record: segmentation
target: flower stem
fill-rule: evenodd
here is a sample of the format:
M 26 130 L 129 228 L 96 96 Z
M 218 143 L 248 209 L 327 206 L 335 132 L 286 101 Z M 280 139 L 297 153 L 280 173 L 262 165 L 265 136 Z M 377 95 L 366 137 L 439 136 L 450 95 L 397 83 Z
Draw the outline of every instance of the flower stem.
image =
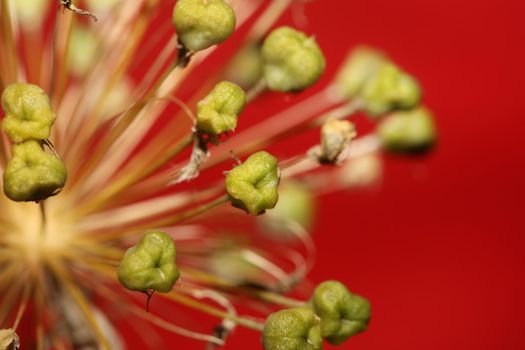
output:
M 41 232 L 42 236 L 44 236 L 46 231 L 46 221 L 47 223 L 46 214 L 45 201 L 43 200 L 39 202 L 39 206 L 41 215 Z
M 174 216 L 170 218 L 159 221 L 151 226 L 158 227 L 163 227 L 175 224 L 184 220 L 189 219 L 204 213 L 209 210 L 217 206 L 229 201 L 229 198 L 227 194 L 223 195 L 224 196 L 219 197 L 212 201 L 186 211 Z
M 258 331 L 263 331 L 264 324 L 260 322 L 256 321 L 243 317 L 233 315 L 211 306 L 174 291 L 164 295 L 163 296 L 169 299 L 177 302 L 188 307 L 195 309 L 213 316 L 231 320 L 239 325 Z
M 261 300 L 269 302 L 273 304 L 292 308 L 295 307 L 301 307 L 305 305 L 305 302 L 297 299 L 290 298 L 274 292 L 261 290 L 254 288 L 242 286 L 238 286 L 236 283 L 223 279 L 218 276 L 209 274 L 203 271 L 188 269 L 183 270 L 183 275 L 187 276 L 191 279 L 204 284 L 219 288 L 226 291 L 238 291 L 256 297 Z

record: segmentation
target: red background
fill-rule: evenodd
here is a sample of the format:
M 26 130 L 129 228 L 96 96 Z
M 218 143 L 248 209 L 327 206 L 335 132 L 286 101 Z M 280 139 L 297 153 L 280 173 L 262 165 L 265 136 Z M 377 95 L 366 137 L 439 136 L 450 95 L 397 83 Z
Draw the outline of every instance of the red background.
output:
M 521 182 L 524 165 L 521 147 L 523 83 L 525 58 L 523 20 L 525 4 L 522 0 L 352 0 L 319 0 L 307 4 L 306 12 L 309 22 L 302 30 L 315 34 L 328 59 L 328 70 L 319 87 L 328 82 L 350 46 L 368 44 L 384 49 L 396 62 L 420 79 L 425 91 L 424 100 L 436 114 L 440 137 L 438 149 L 429 158 L 413 160 L 386 158 L 386 175 L 380 190 L 336 194 L 323 197 L 315 238 L 319 248 L 319 260 L 310 278 L 316 283 L 329 278 L 341 280 L 353 290 L 369 298 L 373 306 L 373 318 L 369 331 L 350 340 L 339 349 L 507 349 L 525 349 L 523 282 L 525 224 L 522 220 L 525 190 Z M 229 340 L 227 349 L 259 349 L 257 333 L 240 329 Z M 204 345 L 176 337 L 177 349 L 201 349 Z M 281 23 L 293 23 L 288 13 Z M 304 147 L 313 141 L 304 139 Z M 252 108 L 265 108 L 261 103 Z

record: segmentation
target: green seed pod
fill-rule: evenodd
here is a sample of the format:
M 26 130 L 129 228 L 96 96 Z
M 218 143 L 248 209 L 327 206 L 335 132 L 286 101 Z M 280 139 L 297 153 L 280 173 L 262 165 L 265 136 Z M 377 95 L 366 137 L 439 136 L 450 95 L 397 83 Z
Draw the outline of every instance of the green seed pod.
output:
M 288 181 L 279 186 L 279 200 L 275 208 L 264 215 L 258 218 L 264 232 L 277 239 L 295 238 L 296 236 L 291 231 L 289 224 L 291 222 L 296 223 L 306 230 L 311 229 L 316 207 L 315 197 L 312 191 L 298 182 L 292 182 Z
M 357 295 L 350 293 L 344 285 L 336 281 L 327 281 L 318 285 L 315 290 L 311 303 L 315 312 L 321 319 L 321 332 L 323 337 L 329 342 L 335 345 L 341 344 L 352 336 L 367 329 L 368 323 L 370 319 L 370 305 L 367 300 Z
M 264 62 L 263 62 L 260 45 L 257 43 L 249 43 L 240 50 L 228 64 L 225 74 L 226 79 L 240 85 L 242 88 L 247 89 L 259 82 L 263 75 Z
M 413 110 L 407 111 L 398 111 L 386 117 L 380 121 L 377 127 L 377 133 L 382 141 L 385 148 L 390 151 L 395 152 L 407 153 L 424 151 L 432 147 L 436 139 L 436 130 L 432 114 L 426 107 L 420 107 Z
M 162 231 L 146 231 L 137 245 L 127 250 L 118 268 L 118 278 L 121 284 L 126 288 L 135 291 L 145 291 L 152 290 L 163 293 L 170 292 L 180 275 L 179 271 L 175 263 L 175 245 L 172 238 Z
M 236 167 L 229 172 L 226 177 L 226 189 L 233 206 L 243 209 L 253 215 L 263 214 L 266 209 L 274 208 L 278 200 L 278 193 L 277 188 L 280 180 L 280 176 L 277 159 L 267 152 L 261 151 L 251 155 L 243 164 Z
M 217 84 L 210 93 L 202 100 L 197 103 L 197 128 L 199 132 L 205 133 L 211 135 L 218 135 L 222 133 L 232 131 L 236 128 L 238 115 L 243 111 L 246 100 L 244 91 L 238 86 L 230 82 L 224 81 Z
M 357 135 L 354 124 L 346 120 L 330 119 L 324 123 L 321 129 L 321 154 L 319 158 L 321 162 L 330 163 L 335 163 L 338 157 L 344 149 Z
M 302 90 L 312 85 L 319 79 L 325 68 L 325 58 L 314 38 L 306 36 L 305 34 L 289 27 L 281 27 L 271 32 L 263 43 L 262 52 L 263 59 L 265 63 L 264 70 L 264 78 L 270 90 L 275 90 L 285 92 Z
M 372 116 L 379 116 L 396 109 L 409 109 L 415 107 L 419 102 L 421 98 L 421 91 L 418 82 L 410 76 L 391 63 L 384 63 L 378 70 L 371 79 L 367 81 L 360 96 L 364 104 L 364 110 Z
M 226 40 L 232 34 L 235 29 L 236 21 L 235 14 L 232 8 L 223 0 L 178 0 L 174 8 L 173 15 L 173 23 L 176 29 L 179 39 L 186 48 L 193 51 L 199 51 L 220 43 Z
M 341 93 L 346 98 L 352 98 L 358 95 L 365 84 L 377 71 L 380 66 L 386 61 L 386 57 L 380 52 L 371 48 L 365 47 L 358 47 L 352 51 L 343 63 L 341 68 L 336 78 L 336 85 Z
M 43 140 L 48 138 L 50 134 L 50 129 L 54 122 L 56 117 L 51 109 L 49 99 L 45 92 L 39 87 L 32 84 L 17 83 L 7 86 L 2 95 L 2 106 L 5 116 L 2 122 L 2 128 L 13 143 L 19 143 L 29 139 Z
M 263 345 L 265 350 L 318 350 L 322 349 L 322 341 L 321 332 L 318 319 L 311 309 L 307 307 L 288 309 L 279 311 L 272 314 L 267 318 L 263 332 Z
M 22 143 L 12 145 L 13 157 L 8 162 L 3 175 L 4 187 L 4 191 L 7 197 L 14 201 L 40 201 L 56 194 L 65 185 L 67 178 L 67 171 L 63 162 L 53 154 L 46 153 L 42 148 L 39 142 L 35 140 L 29 140 Z

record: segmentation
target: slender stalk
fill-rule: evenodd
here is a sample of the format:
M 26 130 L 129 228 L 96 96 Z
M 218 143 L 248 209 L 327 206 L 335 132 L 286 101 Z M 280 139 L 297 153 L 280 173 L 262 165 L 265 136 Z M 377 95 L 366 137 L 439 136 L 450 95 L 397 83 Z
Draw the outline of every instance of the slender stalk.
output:
M 229 201 L 228 195 L 224 195 L 210 202 L 204 204 L 195 208 L 185 211 L 170 218 L 164 219 L 151 223 L 147 223 L 144 228 L 153 227 L 163 227 L 170 226 L 182 221 L 187 220 L 204 213 L 213 208 Z
M 232 315 L 222 310 L 216 308 L 204 303 L 193 299 L 187 296 L 181 294 L 175 291 L 171 291 L 173 292 L 161 295 L 164 297 L 171 300 L 179 303 L 186 306 L 213 316 L 219 317 L 224 319 L 228 319 L 244 327 L 252 329 L 258 331 L 262 331 L 264 327 L 264 324 L 247 318 Z
M 246 96 L 246 102 L 249 103 L 256 99 L 257 97 L 267 90 L 267 85 L 264 79 L 262 77 L 254 86 L 247 91 Z
M 123 176 L 111 182 L 111 184 L 98 193 L 96 195 L 91 201 L 84 201 L 82 207 L 77 209 L 84 215 L 94 211 L 102 209 L 106 205 L 110 204 L 109 200 L 114 196 L 126 188 L 146 177 L 163 165 L 170 159 L 186 149 L 193 141 L 193 135 L 189 135 L 188 137 L 182 140 L 167 152 L 158 157 L 156 161 L 150 163 L 146 166 L 143 165 L 143 161 L 139 156 L 133 159 L 126 168 L 135 168 L 122 170 Z
M 0 7 L 1 16 L 0 17 L 1 29 L 3 45 L 5 52 L 6 75 L 5 79 L 4 84 L 9 84 L 18 81 L 18 56 L 15 42 L 13 32 L 10 10 L 8 0 L 1 0 Z
M 204 271 L 184 268 L 181 271 L 183 275 L 193 280 L 206 285 L 222 289 L 228 292 L 234 291 L 243 293 L 274 304 L 286 307 L 300 307 L 305 305 L 304 301 L 299 300 L 287 297 L 277 293 L 269 291 L 265 291 L 254 288 L 241 286 L 228 280 L 223 279 L 218 276 L 210 274 Z
M 39 202 L 39 206 L 41 215 L 41 232 L 42 236 L 45 236 L 46 232 L 47 218 L 46 211 L 45 200 L 43 200 Z
M 30 284 L 26 284 L 24 288 L 24 290 L 21 301 L 13 327 L 12 327 L 15 332 L 24 314 L 27 307 L 30 296 L 30 292 L 31 288 Z

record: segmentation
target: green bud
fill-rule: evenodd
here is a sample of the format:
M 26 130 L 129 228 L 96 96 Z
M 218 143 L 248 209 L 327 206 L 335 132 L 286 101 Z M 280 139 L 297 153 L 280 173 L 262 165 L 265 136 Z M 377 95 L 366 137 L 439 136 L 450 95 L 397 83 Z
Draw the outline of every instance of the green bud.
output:
M 318 350 L 322 349 L 322 341 L 321 332 L 318 319 L 311 309 L 307 307 L 288 309 L 279 311 L 272 314 L 267 318 L 263 332 L 263 345 L 265 350 Z
M 415 107 L 419 102 L 421 98 L 421 91 L 418 82 L 410 76 L 391 63 L 384 63 L 378 70 L 371 79 L 367 81 L 360 96 L 364 104 L 365 111 L 372 116 L 378 116 L 397 109 L 407 109 Z
M 197 129 L 201 132 L 213 135 L 217 135 L 225 132 L 232 131 L 236 128 L 238 115 L 243 111 L 246 100 L 244 91 L 238 86 L 230 82 L 224 81 L 217 84 L 210 93 L 202 100 L 197 103 Z
M 321 150 L 320 161 L 327 163 L 335 163 L 340 154 L 350 142 L 353 139 L 357 136 L 354 124 L 346 120 L 330 119 L 324 123 L 321 129 Z
M 266 233 L 273 235 L 277 238 L 282 239 L 290 238 L 291 233 L 289 225 L 290 221 L 296 223 L 307 230 L 311 229 L 315 211 L 315 197 L 311 191 L 300 183 L 289 181 L 279 186 L 279 200 L 275 208 L 259 218 L 259 222 Z
M 352 336 L 366 330 L 370 319 L 370 305 L 367 300 L 357 295 L 353 294 L 342 284 L 336 281 L 327 281 L 318 285 L 314 292 L 311 303 L 315 312 L 321 319 L 321 331 L 323 338 L 333 344 L 337 345 L 342 343 Z
M 170 292 L 180 275 L 179 271 L 175 263 L 175 245 L 172 238 L 162 231 L 147 231 L 142 237 L 137 245 L 127 250 L 118 268 L 118 278 L 120 282 L 125 288 L 136 291 L 145 291 L 152 290 L 164 293 Z
M 29 140 L 19 144 L 14 144 L 12 148 L 13 154 L 12 159 L 8 161 L 7 166 L 3 175 L 4 185 L 4 191 L 7 197 L 14 201 L 40 201 L 56 194 L 64 186 L 67 179 L 67 171 L 63 162 L 53 154 L 46 153 L 42 148 L 39 142 L 35 140 Z
M 258 215 L 262 213 L 267 209 L 274 208 L 278 200 L 278 193 L 277 188 L 280 180 L 280 176 L 277 159 L 267 152 L 261 151 L 251 155 L 243 164 L 236 167 L 229 172 L 226 177 L 226 189 L 233 206 L 243 209 L 253 215 Z
M 367 81 L 376 73 L 378 69 L 386 60 L 385 56 L 380 51 L 365 47 L 358 47 L 350 53 L 350 54 L 343 63 L 341 68 L 336 78 L 336 85 L 345 98 L 352 98 L 359 94 L 359 93 Z
M 229 63 L 225 75 L 227 79 L 241 86 L 242 88 L 247 89 L 253 86 L 258 82 L 259 82 L 263 75 L 263 69 L 264 65 L 261 52 L 261 46 L 257 43 L 250 43 L 243 47 L 233 58 Z
M 178 0 L 174 8 L 173 15 L 173 22 L 180 40 L 187 49 L 194 51 L 199 51 L 220 43 L 226 40 L 232 34 L 235 29 L 236 21 L 235 14 L 232 8 L 223 0 Z
M 388 116 L 381 120 L 377 127 L 377 133 L 382 141 L 385 148 L 390 151 L 395 152 L 415 152 L 427 150 L 435 143 L 436 137 L 436 130 L 432 114 L 426 107 L 421 107 L 408 111 L 398 111 Z
M 264 77 L 269 89 L 285 92 L 302 90 L 312 85 L 319 79 L 325 68 L 325 59 L 318 45 L 313 37 L 308 37 L 303 33 L 289 27 L 281 27 L 271 32 L 264 42 L 262 49 L 262 53 L 265 64 L 264 69 Z
M 45 92 L 39 87 L 32 84 L 17 83 L 7 86 L 2 95 L 2 106 L 5 116 L 2 122 L 2 128 L 13 143 L 19 143 L 29 139 L 43 140 L 48 138 L 50 134 L 50 129 L 55 120 L 55 115 L 51 109 L 49 99 Z

